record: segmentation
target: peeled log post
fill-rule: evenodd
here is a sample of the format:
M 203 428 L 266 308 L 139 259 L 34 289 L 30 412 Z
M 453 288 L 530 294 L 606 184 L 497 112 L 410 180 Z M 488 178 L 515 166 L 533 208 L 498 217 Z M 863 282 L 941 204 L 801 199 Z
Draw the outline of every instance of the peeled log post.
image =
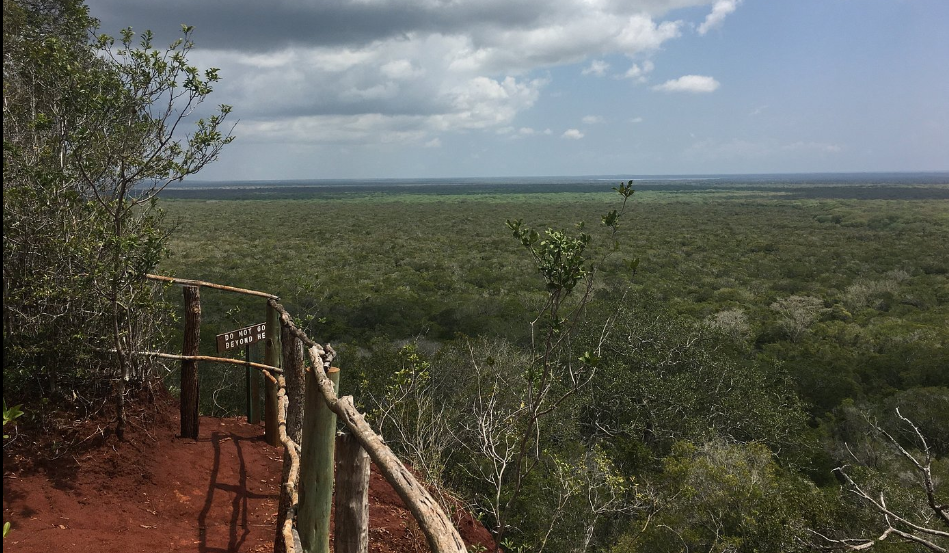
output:
M 297 486 L 299 480 L 300 460 L 298 452 L 298 445 L 289 439 L 286 430 L 286 417 L 288 402 L 284 377 L 281 374 L 278 378 L 278 402 L 279 430 L 281 441 L 289 458 L 289 469 L 281 483 L 289 497 L 290 511 L 298 504 L 299 498 Z M 279 520 L 277 525 L 278 541 L 282 535 L 282 541 L 275 542 L 284 546 L 283 551 L 290 553 L 298 553 L 304 551 L 299 543 L 299 535 L 293 525 L 294 520 L 293 512 L 288 512 L 283 520 Z
M 279 312 L 268 302 L 266 308 L 266 323 L 265 364 L 279 367 L 281 360 L 281 328 Z M 278 424 L 278 411 L 277 386 L 275 382 L 266 381 L 265 408 L 265 441 L 276 448 L 280 443 Z
M 308 353 L 313 366 L 311 371 L 319 386 L 319 390 L 329 409 L 336 413 L 354 435 L 387 480 L 409 508 L 426 537 L 430 549 L 435 553 L 464 553 L 466 549 L 463 541 L 445 513 L 428 492 L 402 464 L 392 451 L 372 429 L 355 407 L 351 395 L 338 399 L 333 385 L 322 366 L 322 348 L 318 345 L 309 347 Z M 310 392 L 308 383 L 307 395 L 309 399 Z
M 260 406 L 260 379 L 259 374 L 248 365 L 246 371 L 246 376 L 245 380 L 246 384 L 246 412 L 248 424 L 258 425 L 261 419 Z M 251 354 L 253 350 L 249 344 L 245 346 L 245 358 L 248 363 L 251 362 Z
M 286 396 L 285 431 L 288 439 L 299 445 L 302 441 L 302 432 L 304 413 L 304 400 L 305 378 L 303 345 L 290 331 L 286 325 L 281 325 L 282 334 L 284 379 Z M 294 482 L 289 482 L 292 462 L 291 453 L 292 446 L 287 447 L 285 441 L 284 462 L 281 482 L 287 483 L 281 489 L 280 501 L 278 509 L 278 521 L 284 521 L 291 509 L 295 498 L 291 497 L 291 489 L 297 489 L 299 472 L 295 475 Z M 285 545 L 285 539 L 282 527 L 278 524 L 273 553 L 283 553 L 289 549 Z
M 253 408 L 248 419 L 249 424 L 259 425 L 261 421 L 260 402 L 261 397 L 260 390 L 260 376 L 256 373 L 251 373 L 250 378 L 249 387 L 250 401 L 253 407 Z
M 181 368 L 180 419 L 181 436 L 197 440 L 199 429 L 199 418 L 198 414 L 199 394 L 197 371 L 197 360 L 182 360 Z M 184 286 L 183 291 L 185 310 L 185 325 L 182 354 L 186 356 L 195 356 L 199 353 L 201 312 L 199 287 L 194 286 Z
M 297 525 L 305 553 L 329 553 L 330 520 L 334 479 L 334 459 L 336 428 L 336 416 L 328 407 L 321 394 L 321 385 L 312 369 L 307 377 L 302 443 L 299 503 Z M 320 374 L 324 375 L 327 385 L 335 391 L 339 384 L 339 368 L 331 368 L 324 373 L 321 366 Z
M 369 524 L 368 493 L 370 478 L 370 457 L 351 433 L 344 433 L 338 438 L 336 457 L 335 528 L 334 553 L 368 553 L 368 530 Z

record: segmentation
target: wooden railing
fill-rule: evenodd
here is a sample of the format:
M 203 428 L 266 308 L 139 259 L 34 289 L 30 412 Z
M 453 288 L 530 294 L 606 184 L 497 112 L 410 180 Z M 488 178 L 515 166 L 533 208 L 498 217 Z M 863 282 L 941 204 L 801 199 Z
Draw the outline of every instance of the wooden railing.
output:
M 283 444 L 285 454 L 274 551 L 294 553 L 328 552 L 330 512 L 332 504 L 337 416 L 349 433 L 341 442 L 340 467 L 346 467 L 345 475 L 335 475 L 337 500 L 336 553 L 365 551 L 368 535 L 364 522 L 340 525 L 339 520 L 367 520 L 365 504 L 369 457 L 408 507 L 425 535 L 430 548 L 434 553 L 465 552 L 464 543 L 442 508 L 371 427 L 355 407 L 352 396 L 338 397 L 339 370 L 331 365 L 336 355 L 331 346 L 318 344 L 296 325 L 276 295 L 206 282 L 147 274 L 149 279 L 183 286 L 186 310 L 183 352 L 179 355 L 157 352 L 137 352 L 141 354 L 182 360 L 181 432 L 184 437 L 198 438 L 197 361 L 209 361 L 236 364 L 256 369 L 266 376 L 265 415 L 265 440 L 272 445 Z M 198 355 L 201 287 L 210 288 L 266 298 L 267 323 L 264 363 Z

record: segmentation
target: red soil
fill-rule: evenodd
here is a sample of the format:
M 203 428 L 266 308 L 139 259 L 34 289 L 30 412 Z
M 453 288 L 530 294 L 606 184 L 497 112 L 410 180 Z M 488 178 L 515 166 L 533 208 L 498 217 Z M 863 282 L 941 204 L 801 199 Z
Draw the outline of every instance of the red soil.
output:
M 176 438 L 178 418 L 172 405 L 145 427 L 134 424 L 126 431 L 127 439 L 121 442 L 92 428 L 93 437 L 84 448 L 50 462 L 33 462 L 27 455 L 4 452 L 3 499 L 5 521 L 12 521 L 12 532 L 2 543 L 6 553 L 61 551 L 83 553 L 176 551 L 227 552 L 231 551 L 270 552 L 273 546 L 283 451 L 264 443 L 262 426 L 249 425 L 241 418 L 201 418 L 199 440 Z M 401 553 L 429 551 L 424 536 L 398 496 L 373 467 L 370 489 L 370 553 Z M 490 534 L 468 515 L 456 516 L 456 524 L 468 544 L 492 545 Z

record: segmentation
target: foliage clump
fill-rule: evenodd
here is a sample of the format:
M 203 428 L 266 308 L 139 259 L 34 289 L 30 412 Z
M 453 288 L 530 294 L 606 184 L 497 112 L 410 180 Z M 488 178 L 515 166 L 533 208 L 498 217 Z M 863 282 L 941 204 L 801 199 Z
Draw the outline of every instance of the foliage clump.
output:
M 166 234 L 154 198 L 168 183 L 180 180 L 214 160 L 231 137 L 223 125 L 230 108 L 225 105 L 201 118 L 196 112 L 218 78 L 216 69 L 202 72 L 188 64 L 192 29 L 185 26 L 182 37 L 165 49 L 155 47 L 150 31 L 137 38 L 131 29 L 124 30 L 119 41 L 96 34 L 98 23 L 79 0 L 58 2 L 4 0 L 4 36 L 3 241 L 4 391 L 24 401 L 51 400 L 59 407 L 93 409 L 110 393 L 114 394 L 120 436 L 124 427 L 123 408 L 129 382 L 138 387 L 154 376 L 152 364 L 134 353 L 152 348 L 160 338 L 162 311 L 144 277 L 164 257 Z

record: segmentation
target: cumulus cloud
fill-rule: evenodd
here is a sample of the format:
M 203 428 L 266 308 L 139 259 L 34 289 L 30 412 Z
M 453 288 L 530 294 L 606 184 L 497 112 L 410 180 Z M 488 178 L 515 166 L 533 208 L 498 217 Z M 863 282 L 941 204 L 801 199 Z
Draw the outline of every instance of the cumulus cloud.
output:
M 582 121 L 583 123 L 589 125 L 601 123 L 604 121 L 603 117 L 594 115 L 583 116 Z
M 562 134 L 561 138 L 568 139 L 578 140 L 584 138 L 585 134 L 578 129 L 572 129 L 569 129 Z
M 629 118 L 629 122 L 632 123 L 637 124 L 643 122 L 643 117 L 638 116 L 630 119 Z
M 411 61 L 404 59 L 400 59 L 384 63 L 380 68 L 382 74 L 390 79 L 398 80 L 416 78 L 424 75 L 424 70 L 413 66 Z
M 603 76 L 609 68 L 610 66 L 608 63 L 602 60 L 592 60 L 589 66 L 582 70 L 581 74 L 586 75 L 591 74 L 597 76 Z
M 713 78 L 708 76 L 694 75 L 687 75 L 677 79 L 669 80 L 662 84 L 652 87 L 656 90 L 669 92 L 711 93 L 720 87 L 720 83 Z
M 701 25 L 697 28 L 699 35 L 704 35 L 710 30 L 721 26 L 726 16 L 735 11 L 742 0 L 719 0 L 715 2 L 712 10 Z
M 647 59 L 641 66 L 634 63 L 630 68 L 623 76 L 623 78 L 632 79 L 638 82 L 646 82 L 646 74 L 654 70 L 654 63 Z
M 542 131 L 529 127 L 524 127 L 516 128 L 512 126 L 499 129 L 496 133 L 504 135 L 510 140 L 519 140 L 527 138 L 552 133 L 549 129 Z
M 156 31 L 156 43 L 170 42 L 182 22 L 195 26 L 196 49 L 192 51 L 192 61 L 202 67 L 219 67 L 222 78 L 214 93 L 213 102 L 233 105 L 243 140 L 255 140 L 254 133 L 286 142 L 377 142 L 413 140 L 422 145 L 444 131 L 495 130 L 516 124 L 516 116 L 534 105 L 548 84 L 547 69 L 570 64 L 587 64 L 582 74 L 602 76 L 610 69 L 607 56 L 647 57 L 678 36 L 690 24 L 675 17 L 675 9 L 715 4 L 712 13 L 723 10 L 712 0 L 455 0 L 407 0 L 396 2 L 369 0 L 279 0 L 275 2 L 229 0 L 225 17 L 217 3 L 188 0 L 88 0 L 92 15 L 102 20 L 102 31 L 114 33 L 125 26 Z M 626 73 L 631 78 L 640 79 L 653 68 L 647 60 Z

